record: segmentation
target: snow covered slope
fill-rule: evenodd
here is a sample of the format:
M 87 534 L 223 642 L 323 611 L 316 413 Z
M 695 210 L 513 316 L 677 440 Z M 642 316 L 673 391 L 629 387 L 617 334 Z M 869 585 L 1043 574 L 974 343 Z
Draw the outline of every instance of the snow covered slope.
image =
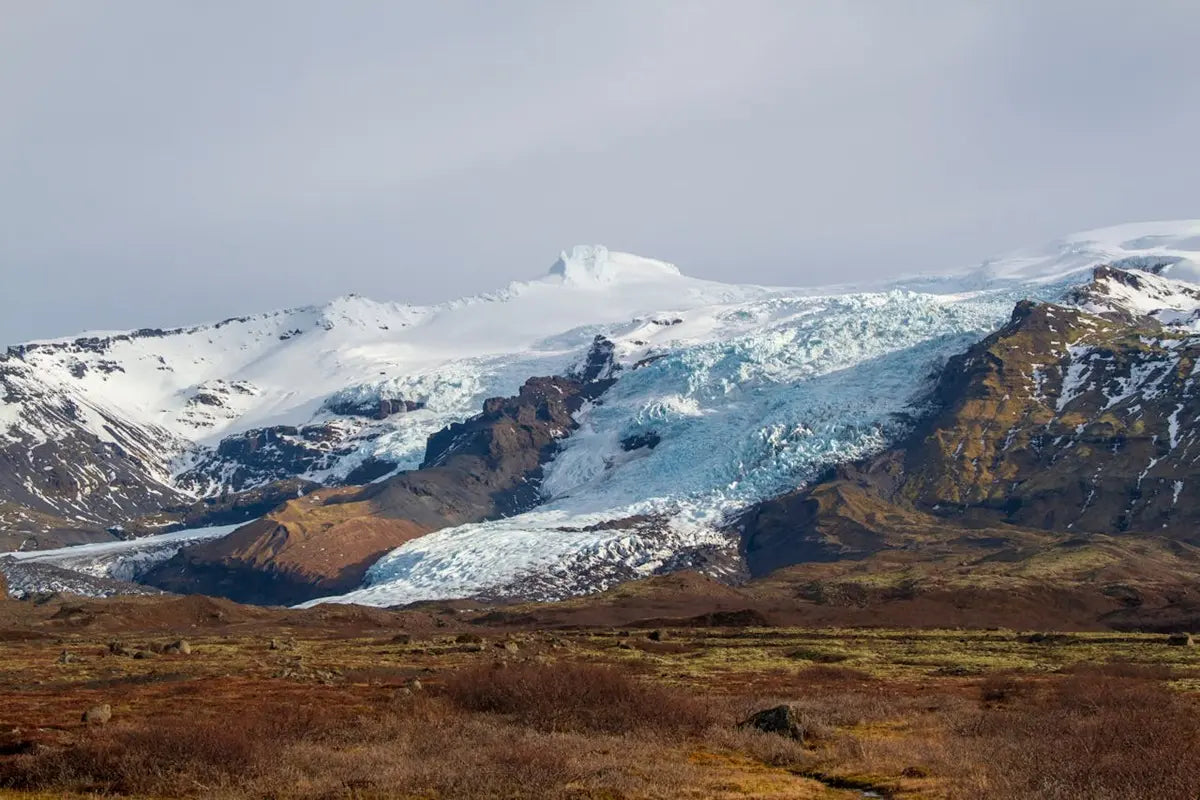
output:
M 369 480 L 419 465 L 429 434 L 477 412 L 485 397 L 511 395 L 529 376 L 562 373 L 579 364 L 597 334 L 610 338 L 623 371 L 602 401 L 579 414 L 581 426 L 547 470 L 544 507 L 517 517 L 442 531 L 410 542 L 374 567 L 367 588 L 345 599 L 383 604 L 480 592 L 554 596 L 657 570 L 685 551 L 722 552 L 733 546 L 718 528 L 732 510 L 805 482 L 830 464 L 878 451 L 895 438 L 938 365 L 1002 324 L 1020 298 L 1057 299 L 1105 262 L 1176 278 L 1200 276 L 1200 220 L 1127 226 L 1074 235 L 1041 250 L 1019 253 L 963 272 L 850 289 L 793 289 L 730 285 L 689 278 L 671 265 L 596 247 L 575 247 L 539 279 L 512 284 L 500 291 L 424 308 L 344 296 L 324 306 L 281 311 L 188 328 L 97 335 L 17 346 L 0 366 L 26 382 L 8 390 L 0 407 L 0 439 L 49 446 L 68 429 L 139 445 L 138 461 L 163 494 L 213 494 L 294 475 L 335 483 L 372 464 Z M 49 494 L 45 509 L 75 519 L 103 489 L 100 481 L 66 500 Z M 119 508 L 94 518 L 120 522 Z M 51 408 L 75 407 L 77 414 L 46 413 Z M 152 499 L 127 504 L 141 514 Z
M 65 571 L 89 578 L 119 581 L 133 581 L 148 568 L 169 558 L 186 544 L 227 535 L 239 526 L 215 526 L 205 528 L 182 530 L 141 539 L 81 545 L 49 550 L 21 552 L 0 555 L 0 571 L 6 574 L 11 592 L 20 595 L 54 591 L 64 591 L 88 595 L 87 587 L 61 582 Z M 51 572 L 40 572 L 28 568 L 40 565 L 58 568 Z

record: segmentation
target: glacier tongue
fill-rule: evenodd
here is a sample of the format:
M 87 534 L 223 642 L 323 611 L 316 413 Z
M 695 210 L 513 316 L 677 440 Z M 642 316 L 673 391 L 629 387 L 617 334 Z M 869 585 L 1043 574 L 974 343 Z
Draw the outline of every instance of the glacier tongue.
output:
M 520 586 L 522 596 L 552 599 L 653 573 L 689 547 L 731 555 L 738 542 L 722 529 L 732 511 L 800 485 L 831 464 L 856 459 L 882 449 L 905 427 L 901 415 L 918 398 L 938 364 L 1002 324 L 1025 290 L 942 296 L 898 291 L 825 297 L 793 297 L 779 294 L 753 301 L 718 305 L 612 327 L 608 332 L 625 371 L 599 402 L 578 414 L 581 425 L 548 468 L 543 487 L 548 502 L 537 510 L 507 519 L 446 529 L 411 541 L 377 563 L 368 574 L 366 588 L 332 600 L 388 605 L 442 597 L 505 593 Z M 657 519 L 658 525 L 613 526 L 620 519 Z M 1063 286 L 1041 287 L 1047 297 L 1061 293 Z

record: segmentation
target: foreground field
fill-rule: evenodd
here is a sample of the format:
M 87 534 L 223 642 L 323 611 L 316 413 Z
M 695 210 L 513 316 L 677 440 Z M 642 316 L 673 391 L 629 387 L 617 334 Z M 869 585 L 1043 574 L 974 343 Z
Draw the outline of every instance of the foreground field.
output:
M 1110 633 L 1058 634 L 1006 631 L 737 628 L 586 628 L 542 630 L 457 624 L 453 614 L 338 614 L 282 621 L 265 615 L 240 619 L 197 605 L 195 620 L 155 618 L 146 604 L 142 621 L 110 625 L 70 607 L 0 631 L 0 794 L 13 797 L 68 797 L 96 793 L 144 797 L 407 798 L 550 797 L 589 798 L 1161 798 L 1193 798 L 1200 781 L 1200 724 L 1197 715 L 1200 657 L 1194 647 L 1168 645 L 1166 636 Z M 796 709 L 799 739 L 738 727 L 752 712 L 784 703 Z M 104 724 L 81 722 L 84 710 L 108 703 L 112 717 Z

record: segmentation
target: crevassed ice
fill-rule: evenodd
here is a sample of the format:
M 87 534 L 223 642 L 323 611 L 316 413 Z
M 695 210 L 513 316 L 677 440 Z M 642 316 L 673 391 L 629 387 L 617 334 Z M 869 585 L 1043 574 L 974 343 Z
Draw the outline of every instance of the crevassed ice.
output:
M 639 369 L 627 369 L 601 400 L 578 414 L 579 427 L 547 470 L 543 487 L 548 502 L 534 511 L 502 520 L 447 529 L 409 542 L 371 567 L 365 588 L 332 600 L 383 605 L 496 592 L 535 576 L 543 598 L 604 587 L 605 581 L 586 583 L 580 577 L 619 562 L 623 576 L 650 574 L 683 547 L 735 545 L 719 530 L 736 509 L 803 484 L 827 466 L 881 451 L 904 427 L 899 415 L 921 396 L 939 364 L 1006 320 L 1016 300 L 1031 292 L 1007 290 L 961 296 L 941 296 L 900 291 L 827 297 L 778 297 L 704 309 L 662 329 L 679 331 L 677 338 L 664 343 L 664 357 Z M 645 352 L 645 337 L 657 332 L 634 322 L 610 331 L 626 361 Z M 580 531 L 591 524 L 637 514 L 659 515 L 667 521 L 665 529 Z M 624 452 L 622 439 L 651 432 L 661 437 L 657 447 Z M 1056 296 L 1064 285 L 1037 287 L 1032 295 Z

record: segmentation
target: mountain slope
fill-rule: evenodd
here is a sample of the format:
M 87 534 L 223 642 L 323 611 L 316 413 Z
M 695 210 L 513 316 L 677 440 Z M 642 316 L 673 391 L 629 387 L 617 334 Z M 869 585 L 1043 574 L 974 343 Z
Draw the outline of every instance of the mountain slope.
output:
M 180 553 L 173 566 L 245 562 L 266 575 L 289 562 L 284 553 L 318 529 L 324 538 L 312 547 L 343 554 L 314 570 L 298 567 L 294 598 L 366 584 L 342 599 L 384 604 L 451 596 L 554 598 L 688 565 L 731 580 L 739 574 L 741 534 L 728 523 L 748 508 L 818 485 L 830 467 L 872 458 L 900 444 L 916 455 L 888 494 L 870 487 L 871 501 L 829 492 L 830 506 L 851 509 L 870 530 L 871 505 L 904 503 L 903 513 L 1038 530 L 1071 523 L 1044 515 L 1062 504 L 1037 481 L 1071 476 L 1082 464 L 1057 450 L 1128 444 L 1103 480 L 1144 482 L 1148 495 L 1083 508 L 1080 525 L 1107 527 L 1126 515 L 1140 527 L 1169 517 L 1180 466 L 1195 418 L 1186 371 L 1195 321 L 1194 288 L 1169 276 L 1192 276 L 1200 223 L 1183 221 L 1095 231 L 962 273 L 868 287 L 810 290 L 725 285 L 688 278 L 670 265 L 595 248 L 575 248 L 544 277 L 491 294 L 422 309 L 347 297 L 332 304 L 174 331 L 127 334 L 16 347 L 6 363 L 36 370 L 40 385 L 54 400 L 79 397 L 145 437 L 150 452 L 137 459 L 167 501 L 125 505 L 95 520 L 142 530 L 185 524 L 183 508 L 197 497 L 262 510 L 234 493 L 297 478 L 327 485 L 233 535 Z M 570 409 L 569 434 L 537 460 L 539 492 L 527 503 L 426 520 L 405 501 L 389 516 L 379 498 L 413 478 L 431 446 L 492 397 L 515 396 L 532 375 L 584 375 L 597 336 L 602 336 L 619 378 L 598 400 Z M 4 405 L 5 419 L 20 418 L 52 403 L 17 399 Z M 369 523 L 330 537 L 344 511 Z M 1106 420 L 1141 413 L 1146 435 Z M 834 555 L 871 547 L 869 537 L 828 551 Z M 1011 477 L 1032 475 L 1010 492 Z M 1164 447 L 1176 455 L 1150 463 Z M 41 480 L 27 471 L 17 482 Z

